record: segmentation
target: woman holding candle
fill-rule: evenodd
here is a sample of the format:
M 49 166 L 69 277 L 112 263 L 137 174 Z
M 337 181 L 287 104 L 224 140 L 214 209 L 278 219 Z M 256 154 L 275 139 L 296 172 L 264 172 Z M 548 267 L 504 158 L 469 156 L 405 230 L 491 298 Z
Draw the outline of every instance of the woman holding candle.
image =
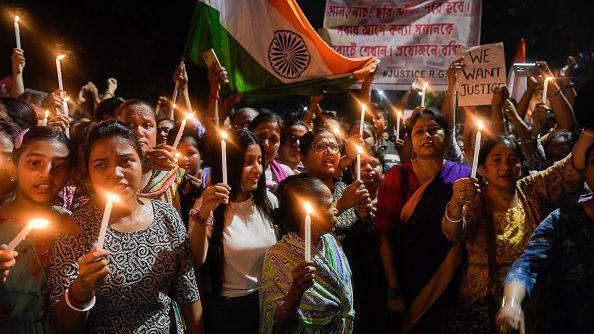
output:
M 152 331 L 182 333 L 181 325 L 175 322 L 170 314 L 173 300 L 180 306 L 188 332 L 199 333 L 203 331 L 202 312 L 186 230 L 179 215 L 170 204 L 138 196 L 143 174 L 141 154 L 142 150 L 133 132 L 117 121 L 104 121 L 93 127 L 89 133 L 85 150 L 85 161 L 93 194 L 92 199 L 76 211 L 73 218 L 91 240 L 69 240 L 59 239 L 52 247 L 52 260 L 49 271 L 52 306 L 56 329 L 60 332 L 76 332 L 85 329 L 92 333 L 148 332 Z M 106 199 L 106 193 L 118 195 L 120 202 L 114 204 L 108 220 L 104 248 L 91 245 L 97 242 Z M 85 252 L 75 251 L 74 250 L 82 248 Z
M 125 124 L 129 128 L 134 131 L 135 136 L 139 142 L 142 152 L 141 158 L 148 160 L 144 163 L 144 173 L 142 179 L 142 189 L 140 196 L 146 198 L 157 199 L 173 205 L 179 210 L 181 199 L 178 191 L 186 179 L 184 176 L 185 172 L 176 164 L 175 157 L 176 150 L 171 146 L 164 144 L 156 145 L 157 129 L 156 116 L 150 104 L 140 100 L 129 100 L 120 105 L 116 113 L 118 120 Z
M 206 328 L 208 333 L 257 333 L 259 322 L 258 292 L 261 284 L 261 270 L 265 252 L 278 241 L 270 213 L 277 205 L 276 197 L 266 189 L 263 162 L 264 158 L 263 151 L 257 139 L 250 131 L 239 130 L 229 134 L 227 149 L 228 184 L 222 183 L 222 171 L 220 159 L 215 160 L 211 168 L 213 184 L 206 188 L 201 199 L 196 202 L 195 209 L 190 211 L 190 243 L 197 266 L 203 266 L 207 273 L 201 277 L 205 279 L 204 285 L 207 292 L 205 296 L 205 312 Z
M 336 201 L 336 207 L 338 211 L 338 222 L 336 226 L 336 232 L 339 236 L 345 233 L 356 223 L 371 218 L 369 193 L 364 186 L 363 181 L 357 180 L 349 185 L 335 179 L 335 175 L 339 166 L 340 150 L 336 137 L 333 133 L 326 129 L 322 128 L 306 133 L 301 139 L 300 144 L 300 148 L 302 156 L 302 160 L 306 168 L 305 173 L 310 176 L 317 177 L 331 190 Z
M 260 294 L 260 312 L 261 316 L 260 333 L 351 333 L 355 316 L 353 308 L 353 292 L 349 264 L 339 244 L 332 234 L 334 227 L 337 222 L 332 193 L 319 178 L 309 177 L 303 174 L 287 178 L 279 190 L 279 208 L 276 216 L 288 234 L 267 252 L 264 261 L 262 283 Z M 306 201 L 311 203 L 313 211 L 311 214 L 312 262 L 305 262 L 304 238 L 305 234 L 304 222 L 306 213 L 303 205 Z
M 262 109 L 257 117 L 250 123 L 249 128 L 258 139 L 263 149 L 263 153 L 266 179 L 266 185 L 268 189 L 274 192 L 278 189 L 278 185 L 288 176 L 293 175 L 292 170 L 287 166 L 282 164 L 275 160 L 281 143 L 281 135 L 283 131 L 283 121 L 279 116 L 266 109 Z
M 63 133 L 53 129 L 42 127 L 36 127 L 30 129 L 24 136 L 21 145 L 14 149 L 11 160 L 6 160 L 3 166 L 16 182 L 14 197 L 0 206 L 0 308 L 2 312 L 0 319 L 0 333 L 51 333 L 50 316 L 48 311 L 49 295 L 47 272 L 51 259 L 48 255 L 51 244 L 57 234 L 71 241 L 76 238 L 84 239 L 79 228 L 69 217 L 69 213 L 59 207 L 51 206 L 57 199 L 59 192 L 66 183 L 71 164 L 68 140 Z M 43 229 L 31 231 L 25 239 L 17 245 L 14 251 L 7 250 L 7 246 L 28 224 L 32 219 L 43 218 L 50 221 L 49 225 Z
M 495 329 L 494 316 L 501 298 L 501 291 L 503 280 L 513 262 L 522 254 L 534 229 L 560 198 L 582 185 L 584 177 L 583 171 L 585 167 L 585 151 L 594 141 L 594 136 L 583 133 L 574 148 L 571 154 L 548 169 L 520 179 L 522 156 L 519 146 L 510 138 L 501 136 L 489 139 L 481 147 L 478 162 L 482 183 L 472 178 L 462 178 L 455 183 L 452 197 L 446 208 L 442 224 L 443 233 L 452 241 L 464 241 L 468 255 L 468 264 L 460 287 L 459 302 L 449 316 L 448 327 L 452 332 L 477 333 L 490 333 Z
M 392 167 L 380 185 L 378 196 L 376 225 L 380 232 L 380 256 L 386 277 L 387 291 L 386 290 L 387 307 L 393 318 L 404 316 L 403 332 L 422 333 L 440 333 L 444 311 L 451 301 L 458 264 L 461 258 L 461 247 L 455 247 L 442 233 L 439 225 L 446 205 L 451 196 L 453 183 L 458 179 L 470 176 L 470 167 L 443 159 L 448 142 L 449 124 L 441 115 L 430 110 L 419 109 L 417 113 L 409 119 L 410 129 L 408 135 L 411 139 L 412 149 L 416 157 L 412 160 L 401 165 Z

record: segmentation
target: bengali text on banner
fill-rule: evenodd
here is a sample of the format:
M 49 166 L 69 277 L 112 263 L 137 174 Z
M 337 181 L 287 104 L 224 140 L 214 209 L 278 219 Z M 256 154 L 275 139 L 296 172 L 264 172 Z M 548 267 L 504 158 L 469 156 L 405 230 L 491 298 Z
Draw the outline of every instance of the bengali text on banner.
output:
M 357 57 L 374 56 L 381 60 L 374 82 L 375 88 L 393 90 L 407 90 L 417 76 L 428 82 L 434 90 L 445 90 L 447 86 L 446 72 L 449 65 L 456 58 L 456 54 L 472 46 L 479 44 L 481 20 L 481 0 L 422 1 L 380 0 L 355 1 L 345 0 L 326 0 L 324 26 L 319 33 L 333 49 L 347 57 Z

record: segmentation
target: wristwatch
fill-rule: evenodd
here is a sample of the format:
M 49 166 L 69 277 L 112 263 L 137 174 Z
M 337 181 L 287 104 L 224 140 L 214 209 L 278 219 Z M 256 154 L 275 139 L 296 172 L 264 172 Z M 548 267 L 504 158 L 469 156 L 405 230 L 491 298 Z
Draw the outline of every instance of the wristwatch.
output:
M 401 290 L 397 288 L 388 288 L 386 291 L 386 296 L 388 300 L 391 300 L 396 299 L 402 296 Z

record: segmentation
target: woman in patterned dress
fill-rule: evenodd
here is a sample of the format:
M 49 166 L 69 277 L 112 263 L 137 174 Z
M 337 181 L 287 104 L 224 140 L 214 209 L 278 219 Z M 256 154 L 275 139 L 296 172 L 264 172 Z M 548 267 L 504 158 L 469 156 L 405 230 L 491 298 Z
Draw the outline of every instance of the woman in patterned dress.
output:
M 85 151 L 85 162 L 94 196 L 74 213 L 74 220 L 86 234 L 86 238 L 60 237 L 51 247 L 49 275 L 52 311 L 57 329 L 61 332 L 75 332 L 85 330 L 91 333 L 184 333 L 173 314 L 172 305 L 174 300 L 180 307 L 189 333 L 199 333 L 203 332 L 201 307 L 186 230 L 180 216 L 170 204 L 139 197 L 142 175 L 141 150 L 133 132 L 117 121 L 103 121 L 90 130 Z M 107 229 L 103 249 L 91 244 L 98 238 L 105 201 L 104 196 L 106 192 L 117 194 L 121 200 L 114 205 Z
M 522 254 L 535 228 L 548 213 L 547 208 L 552 207 L 562 197 L 582 185 L 584 179 L 585 151 L 594 138 L 590 135 L 582 134 L 570 155 L 545 170 L 518 180 L 521 170 L 522 152 L 516 142 L 511 138 L 502 136 L 489 139 L 481 147 L 478 164 L 482 182 L 479 186 L 478 179 L 464 178 L 456 181 L 451 199 L 447 206 L 442 223 L 443 232 L 451 241 L 465 241 L 468 258 L 467 268 L 461 284 L 458 304 L 450 314 L 447 331 L 454 333 L 490 333 L 496 331 L 495 316 L 501 296 L 502 286 L 505 276 L 513 262 Z
M 23 137 L 23 143 L 12 152 L 12 161 L 5 165 L 7 171 L 16 182 L 15 196 L 0 207 L 0 333 L 51 333 L 49 310 L 49 295 L 47 275 L 49 244 L 57 233 L 80 234 L 81 230 L 61 208 L 51 206 L 58 199 L 58 193 L 66 183 L 71 166 L 68 137 L 57 130 L 45 127 L 33 127 Z M 14 250 L 8 250 L 7 245 L 32 218 L 44 218 L 50 220 L 51 224 L 42 230 L 34 230 Z
M 350 267 L 341 247 L 331 232 L 337 222 L 332 193 L 319 179 L 301 174 L 287 178 L 279 188 L 279 207 L 277 215 L 280 222 L 288 233 L 266 253 L 263 270 L 262 287 L 260 292 L 261 334 L 280 333 L 352 333 L 355 316 L 353 305 L 353 293 Z M 313 207 L 311 230 L 311 262 L 305 261 L 304 228 L 305 211 L 302 202 L 309 201 Z

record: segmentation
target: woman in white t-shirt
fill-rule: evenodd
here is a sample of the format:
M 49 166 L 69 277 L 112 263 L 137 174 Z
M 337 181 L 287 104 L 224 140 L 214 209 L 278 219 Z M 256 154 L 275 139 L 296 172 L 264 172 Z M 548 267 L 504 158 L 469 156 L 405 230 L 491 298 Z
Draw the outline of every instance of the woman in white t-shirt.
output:
M 269 214 L 278 206 L 276 197 L 266 189 L 262 150 L 256 137 L 250 131 L 240 130 L 232 133 L 227 143 L 228 184 L 221 183 L 222 177 L 221 159 L 214 161 L 212 172 L 213 185 L 209 186 L 190 212 L 189 234 L 192 251 L 198 266 L 203 270 L 200 274 L 203 283 L 206 327 L 208 333 L 254 333 L 258 331 L 259 321 L 259 305 L 258 296 L 261 283 L 261 275 L 264 256 L 267 250 L 277 242 L 277 236 Z

